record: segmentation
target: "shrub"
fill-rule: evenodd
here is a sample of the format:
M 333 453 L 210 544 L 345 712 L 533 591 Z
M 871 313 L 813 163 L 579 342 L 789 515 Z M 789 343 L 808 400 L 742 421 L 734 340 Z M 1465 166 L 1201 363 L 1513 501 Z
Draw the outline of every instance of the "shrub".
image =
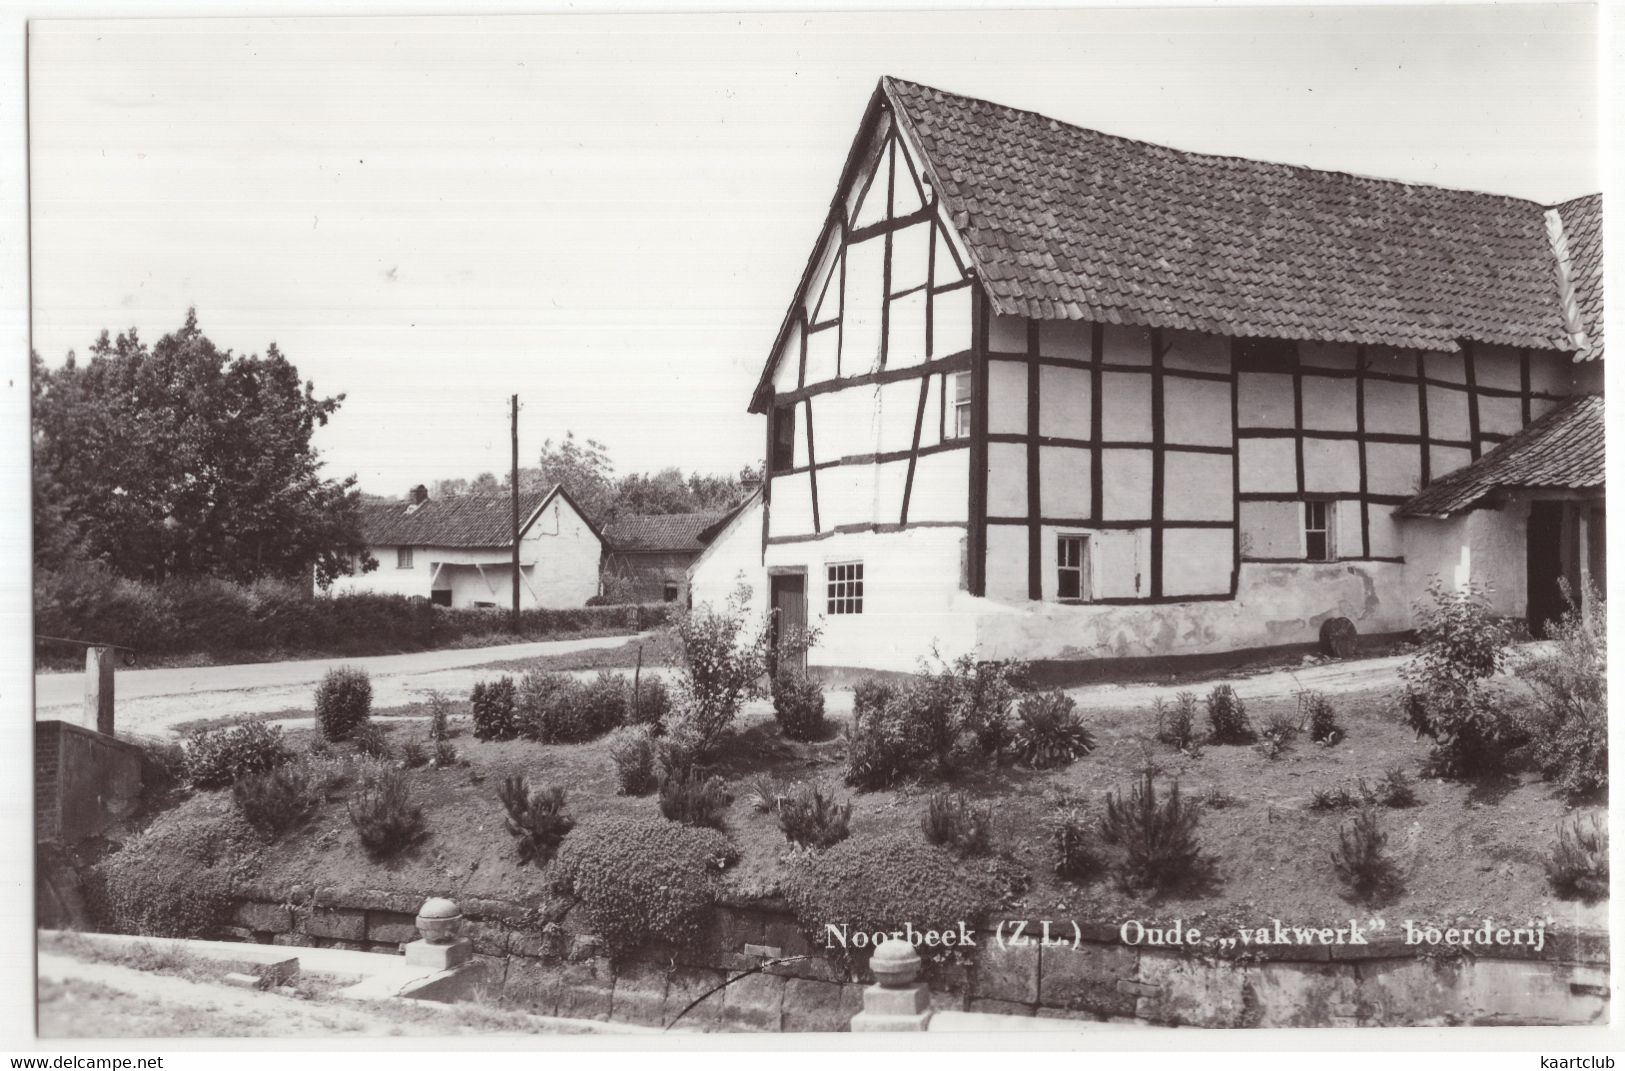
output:
M 620 793 L 631 796 L 643 796 L 653 791 L 657 786 L 656 771 L 656 749 L 649 727 L 640 725 L 626 727 L 616 732 L 610 739 L 608 751 L 615 770 Z
M 1402 808 L 1413 806 L 1418 800 L 1413 784 L 1401 768 L 1393 767 L 1388 770 L 1378 784 L 1375 793 L 1378 802 L 1387 807 L 1394 808 Z
M 1147 770 L 1126 799 L 1108 792 L 1101 830 L 1103 840 L 1122 849 L 1126 857 L 1117 877 L 1125 888 L 1160 892 L 1199 877 L 1207 869 L 1208 861 L 1201 852 L 1196 832 L 1200 816 L 1199 807 L 1181 798 L 1177 779 L 1163 798 L 1159 800 L 1151 771 Z
M 640 674 L 635 686 L 627 717 L 628 723 L 646 725 L 659 729 L 664 726 L 672 708 L 671 693 L 664 679 L 657 675 L 644 676 Z
M 292 757 L 284 742 L 281 728 L 252 721 L 225 728 L 195 730 L 183 742 L 183 769 L 187 780 L 195 789 L 223 788 L 248 775 L 261 773 L 286 762 Z
M 1260 747 L 1268 759 L 1277 759 L 1287 750 L 1298 731 L 1297 723 L 1287 715 L 1277 712 L 1269 718 L 1260 734 Z
M 1210 725 L 1209 741 L 1221 744 L 1239 744 L 1252 742 L 1255 736 L 1246 712 L 1245 703 L 1230 684 L 1215 685 L 1206 698 L 1206 704 Z
M 429 716 L 428 735 L 431 745 L 450 739 L 450 727 L 451 701 L 445 694 L 437 690 L 433 690 L 428 693 Z
M 771 775 L 757 775 L 751 779 L 745 797 L 754 812 L 766 814 L 777 814 L 783 799 L 788 793 L 788 788 Z
M 933 669 L 924 665 L 903 684 L 884 684 L 871 680 L 860 681 L 854 693 L 854 717 L 848 728 L 848 783 L 864 788 L 885 787 L 909 774 L 931 770 L 942 776 L 951 774 L 956 754 L 967 741 L 985 755 L 1003 748 L 1009 737 L 1009 711 L 1015 694 L 1014 679 L 1023 671 L 1019 663 L 997 662 L 977 663 L 967 655 Z
M 1088 883 L 1104 873 L 1108 864 L 1097 843 L 1093 832 L 1098 822 L 1079 799 L 1063 798 L 1054 805 L 1044 818 L 1043 827 L 1054 853 L 1056 875 L 1070 881 Z
M 457 765 L 459 758 L 455 746 L 445 739 L 440 739 L 434 743 L 430 764 L 437 768 L 445 768 Z
M 1313 789 L 1311 795 L 1310 810 L 1338 810 L 1351 809 L 1361 805 L 1361 801 L 1344 786 L 1339 786 L 1334 789 Z
M 425 767 L 430 761 L 430 753 L 423 744 L 413 740 L 409 740 L 402 743 L 399 750 L 400 758 L 404 766 L 410 769 Z
M 1381 829 L 1375 808 L 1366 805 L 1351 823 L 1347 823 L 1339 830 L 1339 847 L 1331 852 L 1333 866 L 1340 880 L 1348 886 L 1358 900 L 1370 902 L 1387 898 L 1397 887 L 1397 869 L 1385 853 L 1386 835 Z
M 1573 801 L 1602 795 L 1608 788 L 1608 739 L 1606 685 L 1606 606 L 1600 591 L 1594 588 L 1585 593 L 1585 612 L 1571 601 L 1562 618 L 1548 629 L 1555 649 L 1520 668 L 1519 675 L 1529 682 L 1535 694 L 1534 708 L 1528 719 L 1534 760 L 1548 779 L 1553 781 Z
M 565 673 L 533 670 L 521 675 L 516 694 L 516 731 L 527 738 L 545 743 L 578 742 L 589 738 L 585 726 L 579 718 L 581 685 Z
M 518 735 L 519 724 L 516 712 L 516 695 L 513 678 L 505 675 L 493 682 L 477 682 L 470 696 L 474 736 L 482 740 L 508 740 Z
M 723 813 L 731 801 L 722 778 L 707 775 L 698 767 L 690 765 L 662 776 L 659 783 L 659 805 L 661 813 L 668 819 L 690 826 L 704 826 L 720 830 L 723 825 Z
M 387 738 L 387 734 L 382 725 L 368 721 L 353 731 L 351 735 L 358 753 L 381 760 L 389 760 L 392 756 L 392 749 Z
M 970 733 L 975 747 L 985 755 L 997 757 L 1012 741 L 1011 711 L 1016 699 L 1016 681 L 1025 675 L 1026 664 L 1013 661 L 994 661 L 974 662 L 963 656 L 955 665 L 961 693 L 963 729 Z
M 794 845 L 817 849 L 825 849 L 848 838 L 852 806 L 850 801 L 838 802 L 832 793 L 827 796 L 818 785 L 802 784 L 780 797 L 777 808 L 780 827 L 787 840 Z
M 800 741 L 821 740 L 828 733 L 828 724 L 825 718 L 825 699 L 820 685 L 803 673 L 793 670 L 781 670 L 773 681 L 772 694 L 775 716 L 784 735 L 790 739 Z
M 1083 722 L 1073 700 L 1059 690 L 1023 697 L 1018 707 L 1018 721 L 1014 735 L 1014 749 L 1019 760 L 1030 767 L 1040 769 L 1069 764 L 1092 751 L 1095 746 L 1094 738 Z
M 264 772 L 247 774 L 233 784 L 233 798 L 238 811 L 249 826 L 272 838 L 299 827 L 312 818 L 324 800 L 329 780 L 306 762 L 293 762 L 280 765 Z
M 579 731 L 587 734 L 580 739 L 593 739 L 619 727 L 626 722 L 630 705 L 630 687 L 626 676 L 601 670 L 595 677 L 580 687 L 572 696 L 578 704 Z
M 916 931 L 955 931 L 962 925 L 974 927 L 990 906 L 994 893 L 985 877 L 964 867 L 951 853 L 900 831 L 876 836 L 850 838 L 820 853 L 807 853 L 792 862 L 782 886 L 801 926 L 819 946 L 827 943 L 826 925 L 834 924 L 852 934 L 895 931 L 910 923 Z
M 1346 731 L 1336 722 L 1336 711 L 1331 701 L 1323 692 L 1305 691 L 1298 694 L 1300 725 L 1306 725 L 1311 741 L 1328 746 L 1334 745 L 1346 737 Z
M 676 825 L 652 816 L 599 815 L 586 818 L 561 847 L 553 868 L 559 893 L 578 898 L 592 932 L 602 938 L 614 958 L 633 951 L 647 951 L 650 943 L 661 942 L 680 947 L 698 946 L 721 888 L 717 875 L 738 856 L 726 837 L 713 830 Z
M 237 884 L 254 872 L 258 850 L 253 833 L 239 816 L 197 806 L 200 800 L 164 814 L 95 866 L 88 883 L 91 904 L 103 924 L 112 931 L 175 938 L 189 938 L 209 934 L 226 922 Z
M 416 846 L 426 835 L 426 821 L 420 808 L 412 803 L 409 784 L 404 773 L 394 770 L 385 770 L 365 779 L 352 795 L 349 802 L 350 819 L 364 848 L 373 860 L 387 859 Z
M 498 794 L 505 810 L 507 830 L 517 839 L 521 864 L 532 862 L 542 865 L 553 857 L 563 839 L 574 828 L 575 822 L 565 811 L 565 790 L 556 786 L 532 791 L 524 778 L 515 775 L 506 778 Z
M 1608 838 L 1606 829 L 1598 825 L 1595 817 L 1586 818 L 1576 815 L 1559 827 L 1557 838 L 1545 864 L 1548 879 L 1555 892 L 1563 898 L 1595 902 L 1607 898 L 1609 886 Z
M 872 677 L 866 677 L 859 680 L 853 687 L 853 704 L 855 714 L 860 715 L 875 713 L 889 706 L 897 691 L 896 685 L 888 681 Z
M 368 720 L 371 711 L 372 691 L 369 677 L 365 670 L 347 666 L 341 666 L 329 670 L 318 685 L 315 695 L 316 719 L 323 738 L 335 742 L 345 740 Z
M 671 624 L 680 657 L 681 720 L 694 739 L 702 755 L 711 751 L 733 722 L 746 699 L 760 696 L 760 680 L 766 669 L 768 642 L 767 627 L 747 625 L 748 587 L 741 585 L 720 610 L 705 606 L 679 615 Z M 781 647 L 800 642 L 798 637 L 782 636 Z
M 893 689 L 871 691 L 866 704 L 855 701 L 853 716 L 846 729 L 847 770 L 845 776 L 846 783 L 862 789 L 877 789 L 890 786 L 906 776 L 913 764 L 915 751 Z
M 1168 707 L 1160 696 L 1154 702 L 1158 740 L 1180 751 L 1195 754 L 1199 749 L 1196 726 L 1198 699 L 1194 693 L 1186 691 L 1178 693 L 1173 704 Z
M 940 790 L 930 796 L 920 824 L 927 842 L 952 850 L 961 856 L 985 854 L 991 847 L 992 823 L 992 804 L 974 806 L 964 795 Z
M 1418 607 L 1420 651 L 1399 670 L 1404 686 L 1399 706 L 1413 731 L 1434 741 L 1428 768 L 1445 777 L 1469 777 L 1501 769 L 1508 752 L 1521 743 L 1518 727 L 1493 690 L 1484 683 L 1503 667 L 1510 638 L 1505 626 L 1493 617 L 1485 591 L 1475 585 L 1461 591 L 1448 590 L 1436 576 L 1427 586 L 1433 605 Z
M 1213 810 L 1222 810 L 1239 805 L 1240 801 L 1217 785 L 1213 785 L 1201 796 L 1200 801 L 1203 807 Z

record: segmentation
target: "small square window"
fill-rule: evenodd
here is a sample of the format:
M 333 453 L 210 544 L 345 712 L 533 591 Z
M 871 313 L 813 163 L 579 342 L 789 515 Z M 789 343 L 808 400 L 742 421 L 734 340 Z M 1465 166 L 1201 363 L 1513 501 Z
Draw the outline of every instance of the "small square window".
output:
M 944 430 L 945 438 L 951 439 L 969 438 L 971 425 L 971 403 L 972 397 L 971 374 L 966 372 L 946 376 L 946 385 L 949 392 L 947 398 L 949 407 Z
M 827 615 L 863 613 L 863 564 L 859 562 L 833 564 L 827 565 Z
M 1311 561 L 1331 561 L 1335 559 L 1335 550 L 1333 537 L 1335 512 L 1334 503 L 1322 500 L 1310 500 L 1303 503 L 1305 559 Z
M 663 598 L 665 602 L 669 603 L 678 601 L 680 593 L 680 586 L 677 582 L 667 581 L 663 587 Z
M 412 569 L 414 566 L 413 551 L 413 547 L 397 547 L 397 568 L 402 569 Z
M 1088 571 L 1088 538 L 1084 536 L 1063 536 L 1057 539 L 1057 598 L 1064 600 L 1083 600 L 1089 598 Z

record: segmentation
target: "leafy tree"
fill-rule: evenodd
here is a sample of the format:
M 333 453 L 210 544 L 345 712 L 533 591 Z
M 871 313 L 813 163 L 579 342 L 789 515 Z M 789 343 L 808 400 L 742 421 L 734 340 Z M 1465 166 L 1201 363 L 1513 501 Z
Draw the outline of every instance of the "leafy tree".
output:
M 344 396 L 320 398 L 273 343 L 262 356 L 239 356 L 215 346 L 202 332 L 192 309 L 182 327 L 149 347 L 133 329 L 112 339 L 103 331 L 83 365 L 71 353 L 63 367 L 52 371 L 34 354 L 32 435 L 34 451 L 36 566 L 53 569 L 76 559 L 99 560 L 122 575 L 157 581 L 170 576 L 212 575 L 235 580 L 301 576 L 314 564 L 322 581 L 349 572 L 356 556 L 365 558 L 355 480 L 323 480 L 311 434 L 337 411 Z
M 547 488 L 559 483 L 589 516 L 601 522 L 610 518 L 616 495 L 612 463 L 603 444 L 593 439 L 578 440 L 572 431 L 567 431 L 564 439 L 556 442 L 550 438 L 544 442 L 539 459 L 539 467 L 532 477 L 540 487 Z M 521 488 L 526 486 L 527 471 L 521 470 Z

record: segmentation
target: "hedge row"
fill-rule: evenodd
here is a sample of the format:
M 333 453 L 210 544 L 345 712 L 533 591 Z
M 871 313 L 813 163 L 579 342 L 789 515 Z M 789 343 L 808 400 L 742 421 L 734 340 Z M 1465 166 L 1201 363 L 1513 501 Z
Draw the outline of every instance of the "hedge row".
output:
M 155 585 L 122 578 L 98 567 L 77 567 L 57 572 L 37 571 L 34 578 L 35 628 L 38 635 L 125 645 L 150 654 L 180 654 L 282 649 L 352 655 L 426 649 L 481 636 L 511 633 L 510 613 L 499 609 L 449 609 L 407 596 L 361 593 L 315 598 L 296 584 L 268 580 L 246 585 L 213 579 L 176 580 Z M 640 630 L 663 625 L 670 607 L 657 604 L 521 611 L 520 636 L 534 638 L 587 631 Z M 63 648 L 47 644 L 42 649 L 50 653 Z

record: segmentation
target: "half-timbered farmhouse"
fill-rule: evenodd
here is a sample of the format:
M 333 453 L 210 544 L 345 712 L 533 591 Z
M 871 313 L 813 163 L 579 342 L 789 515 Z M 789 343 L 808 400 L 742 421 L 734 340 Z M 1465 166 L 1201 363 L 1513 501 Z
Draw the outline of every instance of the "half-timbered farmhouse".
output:
M 1045 659 L 1180 655 L 1314 642 L 1323 621 L 1344 616 L 1364 634 L 1405 631 L 1429 578 L 1491 586 L 1500 612 L 1539 624 L 1559 606 L 1558 578 L 1580 584 L 1602 570 L 1601 196 L 1548 207 L 1527 200 L 1193 153 L 1108 135 L 887 77 L 873 95 L 815 246 L 749 406 L 765 416 L 768 465 L 750 581 L 785 620 L 822 625 L 812 664 L 907 669 L 929 651 Z M 708 551 L 694 568 L 695 593 L 724 587 L 706 576 Z M 737 533 L 712 545 L 738 549 Z
M 337 578 L 330 593 L 369 591 L 422 597 L 447 607 L 512 607 L 513 502 L 509 495 L 466 495 L 434 500 L 420 484 L 403 500 L 374 503 L 364 508 L 363 531 L 368 551 L 379 564 L 373 571 Z M 519 503 L 520 608 L 577 608 L 599 592 L 600 567 L 605 545 L 601 532 L 559 485 L 546 492 L 522 492 Z

